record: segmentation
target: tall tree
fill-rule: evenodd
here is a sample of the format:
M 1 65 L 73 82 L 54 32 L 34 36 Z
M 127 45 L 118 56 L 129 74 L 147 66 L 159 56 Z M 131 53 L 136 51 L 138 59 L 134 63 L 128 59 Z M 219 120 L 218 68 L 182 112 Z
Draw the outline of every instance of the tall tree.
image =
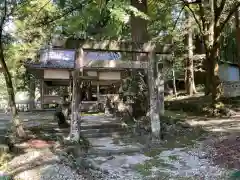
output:
M 21 60 L 25 60 L 26 55 L 33 56 L 38 48 L 40 48 L 39 39 L 43 42 L 43 32 L 44 30 L 41 26 L 44 18 L 44 23 L 47 24 L 46 20 L 54 15 L 60 15 L 53 7 L 53 4 L 49 1 L 46 0 L 42 1 L 35 0 L 35 1 L 24 0 L 14 1 L 6 0 L 0 1 L 0 63 L 2 67 L 7 89 L 8 97 L 8 103 L 11 109 L 12 115 L 12 130 L 17 136 L 22 137 L 26 137 L 26 134 L 24 130 L 23 125 L 20 119 L 19 119 L 15 101 L 15 88 L 13 80 L 13 76 L 12 71 L 16 75 L 17 69 L 21 69 Z M 37 13 L 33 16 L 33 12 Z M 50 8 L 49 4 L 52 5 Z
M 237 58 L 238 62 L 240 61 L 239 57 L 240 59 L 240 21 L 239 17 L 240 19 L 239 14 L 239 8 L 238 8 L 235 13 L 235 25 L 236 31 L 235 29 L 236 34 L 236 38 L 237 50 Z
M 189 14 L 189 12 L 186 12 L 187 29 L 187 40 L 188 38 L 187 44 L 188 56 L 186 59 L 185 76 L 185 82 L 186 90 L 187 94 L 191 96 L 192 95 L 195 93 L 196 93 L 196 91 L 194 79 L 194 65 L 193 58 L 194 52 L 193 35 L 193 21 L 194 19 Z
M 21 6 L 23 3 L 23 1 L 17 2 L 19 1 L 9 1 L 5 0 L 0 2 L 1 7 L 1 11 L 0 13 L 1 17 L 0 26 L 0 63 L 2 67 L 5 80 L 8 94 L 8 103 L 11 109 L 12 114 L 13 118 L 13 122 L 14 126 L 13 127 L 16 131 L 17 135 L 21 137 L 25 137 L 26 135 L 24 131 L 23 126 L 17 116 L 18 115 L 15 100 L 15 96 L 13 84 L 12 79 L 12 77 L 6 63 L 5 56 L 5 46 L 4 41 L 6 36 L 6 32 L 4 32 L 4 28 L 9 21 L 14 11 L 17 7 L 17 6 Z
M 160 133 L 161 127 L 160 120 L 160 116 L 163 112 L 164 107 L 163 106 L 163 95 L 161 92 L 157 92 L 162 88 L 157 87 L 164 83 L 162 83 L 161 79 L 162 79 L 161 75 L 162 71 L 161 70 L 157 70 L 157 60 L 156 56 L 153 51 L 153 54 L 148 55 L 146 55 L 150 57 L 147 71 L 148 75 L 149 103 L 149 114 L 151 121 L 151 126 L 152 134 L 154 139 L 160 139 Z M 146 42 L 150 40 L 150 38 L 148 32 L 148 22 L 147 20 L 142 18 L 143 17 L 132 16 L 131 19 L 131 25 L 132 41 L 135 42 Z M 137 10 L 146 14 L 148 14 L 148 4 L 150 3 L 155 4 L 157 3 L 153 1 L 141 0 L 131 0 L 131 5 L 137 9 Z M 133 60 L 141 60 L 140 58 L 138 59 L 136 55 L 135 55 Z
M 219 59 L 220 43 L 221 45 L 220 38 L 222 35 L 224 27 L 229 21 L 232 17 L 240 5 L 240 1 L 238 0 L 231 1 L 221 0 L 222 1 L 216 0 L 212 0 L 208 1 L 204 0 L 200 1 L 195 1 L 194 4 L 196 4 L 197 9 L 192 9 L 187 1 L 182 0 L 191 12 L 197 24 L 203 40 L 205 51 L 205 56 L 206 54 L 204 65 L 206 72 L 206 81 L 207 79 L 206 85 L 207 89 L 206 93 L 212 93 L 212 102 L 215 107 L 218 103 L 222 92 L 221 89 L 221 83 L 219 77 L 218 71 L 219 69 L 218 65 Z

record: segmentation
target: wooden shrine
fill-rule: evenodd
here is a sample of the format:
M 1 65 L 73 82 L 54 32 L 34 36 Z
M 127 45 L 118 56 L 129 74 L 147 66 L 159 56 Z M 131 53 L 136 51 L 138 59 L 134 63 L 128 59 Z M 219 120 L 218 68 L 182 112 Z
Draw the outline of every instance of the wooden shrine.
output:
M 147 60 L 131 61 L 132 52 L 140 54 L 144 57 L 154 49 L 155 53 L 164 54 L 169 54 L 171 50 L 171 46 L 168 45 L 156 47 L 150 43 L 146 44 L 133 44 L 125 42 L 107 41 L 98 42 L 92 41 L 74 40 L 70 39 L 65 42 L 64 47 L 41 50 L 37 62 L 30 62 L 26 63 L 27 70 L 37 79 L 41 80 L 41 99 L 40 97 L 41 109 L 46 105 L 53 104 L 61 104 L 63 100 L 59 94 L 52 94 L 47 90 L 53 87 L 65 87 L 67 95 L 71 90 L 71 84 L 73 76 L 73 72 L 76 68 L 81 69 L 81 74 L 79 77 L 80 81 L 91 82 L 91 97 L 86 97 L 82 99 L 83 106 L 95 105 L 104 100 L 104 96 L 108 94 L 117 94 L 116 90 L 114 91 L 120 85 L 121 81 L 124 77 L 128 76 L 128 72 L 132 69 L 137 69 L 140 71 L 148 68 L 148 64 Z M 81 55 L 77 54 L 77 50 L 81 47 L 82 51 Z M 80 58 L 76 56 L 81 56 L 77 67 L 75 60 Z
M 163 98 L 164 94 L 163 68 L 163 64 L 157 59 L 157 54 L 161 54 L 162 58 L 165 54 L 167 59 L 172 58 L 173 45 L 162 45 L 155 43 L 135 43 L 131 42 L 105 41 L 96 42 L 96 41 L 69 38 L 60 46 L 45 50 L 41 50 L 39 59 L 37 63 L 26 63 L 26 69 L 41 81 L 41 106 L 43 109 L 46 104 L 61 104 L 65 101 L 63 96 L 58 95 L 60 94 L 49 94 L 46 87 L 60 86 L 65 87 L 65 93 L 71 96 L 71 110 L 72 111 L 71 115 L 70 138 L 74 136 L 77 141 L 80 131 L 79 110 L 87 109 L 88 111 L 96 108 L 103 101 L 107 104 L 109 94 L 111 95 L 118 94 L 118 88 L 125 77 L 129 76 L 129 72 L 134 69 L 138 71 L 142 71 L 148 74 L 149 93 L 151 97 L 150 100 L 150 107 L 154 107 L 150 111 L 150 116 L 152 127 L 152 132 L 155 136 L 159 136 L 160 126 L 160 121 L 155 118 L 159 115 L 159 109 L 161 114 L 164 107 L 164 102 Z

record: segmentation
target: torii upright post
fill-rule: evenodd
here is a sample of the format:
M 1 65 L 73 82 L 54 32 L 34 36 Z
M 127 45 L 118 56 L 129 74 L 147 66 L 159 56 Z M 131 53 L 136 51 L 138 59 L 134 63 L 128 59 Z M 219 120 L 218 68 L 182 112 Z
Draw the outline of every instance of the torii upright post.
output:
M 148 55 L 148 63 L 149 61 L 148 68 L 148 85 L 149 89 L 150 105 L 149 115 L 151 120 L 152 139 L 153 141 L 160 140 L 161 135 L 161 118 L 164 113 L 164 88 L 163 71 L 162 61 L 160 64 L 156 54 L 155 49 L 154 45 Z M 161 64 L 161 66 L 158 65 Z
M 81 73 L 82 66 L 81 66 L 83 58 L 83 52 L 81 48 L 78 48 L 76 52 L 75 66 L 75 70 L 74 70 L 72 75 L 73 79 L 72 98 L 72 104 L 71 106 L 72 110 L 71 119 L 70 136 L 70 140 L 74 141 L 78 141 L 80 137 L 80 123 L 81 117 L 79 113 L 79 109 L 81 101 L 80 99 L 81 83 L 80 77 Z

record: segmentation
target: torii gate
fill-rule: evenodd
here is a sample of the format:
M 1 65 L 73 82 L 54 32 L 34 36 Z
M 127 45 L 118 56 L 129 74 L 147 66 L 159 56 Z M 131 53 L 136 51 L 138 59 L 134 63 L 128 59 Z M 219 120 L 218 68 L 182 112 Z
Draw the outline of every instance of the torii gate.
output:
M 151 42 L 147 43 L 119 41 L 106 40 L 102 41 L 98 41 L 78 39 L 68 39 L 65 44 L 64 48 L 69 49 L 76 49 L 76 54 L 75 69 L 73 73 L 73 82 L 72 105 L 71 127 L 70 132 L 70 138 L 73 138 L 74 140 L 78 140 L 80 134 L 79 113 L 79 108 L 80 100 L 78 91 L 80 87 L 80 80 L 81 74 L 83 67 L 83 51 L 86 50 L 112 52 L 117 52 L 140 53 L 145 54 L 146 61 L 140 63 L 147 69 L 148 73 L 148 81 L 150 101 L 150 114 L 152 134 L 154 138 L 160 138 L 160 117 L 164 112 L 164 90 L 163 67 L 163 63 L 157 63 L 157 54 L 161 54 L 167 58 L 172 58 L 173 45 L 168 44 L 164 45 L 157 43 Z

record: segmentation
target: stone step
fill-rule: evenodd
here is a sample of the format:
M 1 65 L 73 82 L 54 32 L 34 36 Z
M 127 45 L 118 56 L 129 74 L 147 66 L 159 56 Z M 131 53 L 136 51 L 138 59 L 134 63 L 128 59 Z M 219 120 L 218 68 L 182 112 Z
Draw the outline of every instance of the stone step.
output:
M 125 134 L 124 130 L 123 132 L 114 132 L 110 133 L 112 132 L 98 133 L 84 134 L 82 135 L 86 138 L 93 138 L 108 137 L 121 136 Z
M 85 130 L 90 129 L 101 129 L 118 128 L 122 128 L 122 124 L 118 122 L 116 123 L 117 122 L 111 123 L 95 123 L 89 122 L 91 123 L 83 122 L 85 123 L 81 123 L 81 129 Z M 58 124 L 56 123 L 48 123 L 50 124 L 42 125 L 41 124 L 41 128 L 43 128 L 47 130 L 51 130 L 55 129 L 54 130 L 59 129 Z M 29 129 L 39 127 L 39 126 L 35 125 L 37 126 L 31 126 L 27 128 Z M 67 129 L 69 128 L 61 128 L 61 130 Z M 56 130 L 58 131 L 60 130 Z M 70 126 L 70 123 L 69 124 Z
M 126 131 L 126 129 L 118 127 L 114 128 L 107 128 L 103 126 L 99 127 L 101 128 L 96 128 L 96 126 L 92 127 L 94 128 L 87 127 L 89 128 L 83 128 L 81 129 L 81 133 L 86 137 L 98 137 L 98 136 L 102 137 L 110 135 L 112 136 L 112 134 L 117 133 L 125 133 Z M 59 127 L 52 128 L 54 127 L 48 128 L 46 126 L 46 128 L 41 131 L 43 131 L 47 133 L 50 132 L 48 133 L 64 134 L 69 133 L 70 129 L 68 128 L 57 128 Z
M 98 156 L 109 156 L 114 155 L 127 154 L 131 154 L 139 152 L 142 152 L 140 151 L 144 148 L 138 147 L 128 147 L 127 146 L 117 149 L 94 149 L 96 148 L 89 149 L 87 154 L 93 156 L 93 155 Z
M 104 156 L 120 154 L 130 154 L 142 151 L 144 147 L 142 146 L 144 145 L 136 144 L 129 144 L 120 142 L 119 144 L 115 143 L 117 144 L 111 143 L 101 144 L 101 142 L 98 144 L 94 143 L 90 144 L 93 146 L 88 150 L 88 154 L 97 155 L 99 156 L 100 155 Z M 99 138 L 96 139 L 104 139 L 99 137 Z M 91 138 L 89 138 L 89 139 L 91 143 Z M 109 137 L 110 136 L 106 137 L 109 138 Z
M 81 133 L 85 134 L 100 133 L 107 133 L 122 132 L 127 130 L 123 128 L 101 128 L 99 129 L 81 129 Z
M 5 144 L 0 144 L 0 154 L 5 153 L 9 151 L 9 147 Z
M 113 137 L 107 136 L 109 137 L 102 137 L 92 138 L 88 138 L 89 141 L 91 145 L 91 147 L 88 151 L 89 154 L 100 155 L 104 155 L 121 154 L 125 154 L 139 152 L 144 148 L 144 146 L 138 143 L 127 143 L 120 140 L 119 138 Z
M 128 144 L 130 145 L 115 145 L 108 147 L 110 146 L 93 146 L 91 147 L 87 150 L 85 150 L 78 146 L 68 146 L 66 149 L 67 152 L 70 152 L 74 154 L 74 156 L 87 156 L 85 155 L 92 157 L 106 156 L 117 155 L 125 154 L 127 155 L 136 153 L 141 152 L 144 148 L 143 146 L 138 144 L 132 145 Z
M 82 123 L 81 126 L 81 128 L 85 130 L 88 129 L 97 129 L 112 128 L 122 128 L 122 124 L 120 123 L 108 123 L 104 124 L 98 123 L 100 124 L 95 123 L 91 124 L 92 123 Z

